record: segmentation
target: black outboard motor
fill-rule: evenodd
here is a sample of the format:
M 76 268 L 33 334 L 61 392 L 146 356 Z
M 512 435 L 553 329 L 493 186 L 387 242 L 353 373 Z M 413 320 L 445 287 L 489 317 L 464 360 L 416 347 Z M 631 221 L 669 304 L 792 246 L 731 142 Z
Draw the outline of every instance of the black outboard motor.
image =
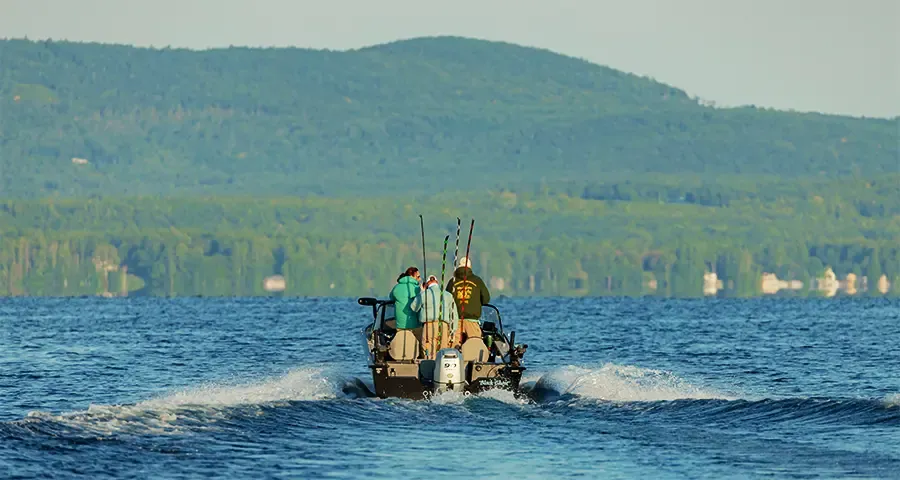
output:
M 527 349 L 527 344 L 517 345 L 514 343 L 515 335 L 515 330 L 510 335 L 510 344 L 515 345 L 510 355 L 510 365 L 518 367 L 521 359 L 524 355 Z

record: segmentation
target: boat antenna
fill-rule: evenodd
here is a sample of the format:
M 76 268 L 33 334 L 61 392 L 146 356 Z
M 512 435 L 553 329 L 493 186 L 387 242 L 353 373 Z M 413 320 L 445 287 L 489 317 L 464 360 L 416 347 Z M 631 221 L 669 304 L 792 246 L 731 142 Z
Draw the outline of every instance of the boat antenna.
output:
M 447 250 L 449 235 L 446 235 L 443 242 L 442 266 L 441 273 L 441 282 L 438 289 L 441 299 L 439 314 L 438 318 L 440 323 L 438 323 L 439 327 L 438 334 L 438 345 L 442 345 L 443 320 L 444 300 L 444 294 L 443 290 L 444 286 Z

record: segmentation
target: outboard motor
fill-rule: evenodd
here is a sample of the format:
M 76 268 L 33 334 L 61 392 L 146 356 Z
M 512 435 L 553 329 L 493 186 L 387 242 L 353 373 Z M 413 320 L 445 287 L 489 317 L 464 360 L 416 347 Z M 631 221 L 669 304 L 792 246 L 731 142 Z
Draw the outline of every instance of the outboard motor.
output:
M 451 390 L 462 391 L 465 384 L 464 364 L 461 353 L 457 350 L 453 348 L 445 348 L 437 352 L 434 369 L 433 379 L 436 392 Z

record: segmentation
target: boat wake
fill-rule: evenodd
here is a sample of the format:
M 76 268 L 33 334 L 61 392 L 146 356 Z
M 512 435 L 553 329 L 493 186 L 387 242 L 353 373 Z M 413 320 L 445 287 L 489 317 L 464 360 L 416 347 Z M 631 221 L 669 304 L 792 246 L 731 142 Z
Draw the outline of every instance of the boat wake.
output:
M 167 434 L 211 428 L 219 421 L 229 418 L 234 409 L 251 409 L 269 405 L 284 405 L 291 402 L 324 400 L 341 396 L 341 384 L 328 375 L 325 368 L 307 368 L 295 369 L 280 377 L 239 385 L 208 384 L 179 390 L 134 404 L 124 405 L 90 405 L 86 411 L 57 414 L 41 411 L 31 411 L 24 419 L 0 424 L 0 433 L 22 433 L 43 434 L 72 438 L 82 437 L 95 438 L 105 438 L 131 434 Z
M 608 363 L 598 368 L 590 368 L 575 366 L 567 366 L 550 371 L 535 381 L 527 383 L 527 387 L 536 401 L 543 402 L 551 401 L 563 397 L 571 397 L 618 402 L 642 402 L 687 399 L 719 399 L 728 400 L 737 398 L 706 388 L 696 386 L 669 372 L 632 366 Z
M 530 410 L 535 409 L 571 416 L 585 411 L 593 419 L 599 410 L 605 418 L 663 415 L 669 420 L 709 424 L 748 424 L 761 425 L 785 422 L 828 425 L 842 423 L 890 426 L 900 426 L 900 395 L 890 395 L 880 399 L 838 399 L 822 398 L 750 399 L 695 385 L 670 372 L 624 365 L 607 364 L 594 368 L 571 366 L 556 368 L 533 379 L 523 379 L 524 396 L 505 390 L 490 390 L 470 395 L 450 391 L 438 394 L 425 401 L 401 399 L 373 399 L 369 387 L 362 381 L 325 368 L 304 367 L 295 369 L 282 376 L 237 385 L 210 384 L 182 389 L 133 404 L 121 405 L 91 405 L 87 410 L 57 414 L 34 410 L 20 420 L 0 423 L 0 438 L 52 437 L 68 441 L 89 441 L 114 439 L 126 436 L 165 435 L 215 430 L 234 426 L 236 422 L 252 421 L 273 411 L 285 413 L 296 423 L 361 421 L 367 411 L 374 409 L 385 415 L 402 417 L 411 411 L 426 412 L 441 405 L 455 405 L 461 408 L 483 408 L 486 400 Z
M 709 423 L 762 425 L 789 422 L 823 426 L 839 424 L 900 426 L 900 395 L 890 395 L 883 398 L 832 398 L 822 397 L 758 398 L 748 395 L 726 394 L 710 388 L 695 385 L 670 372 L 623 365 L 606 364 L 598 368 L 570 366 L 555 369 L 526 384 L 529 395 L 535 402 L 553 408 L 602 409 L 608 416 L 661 415 L 673 420 Z
M 886 407 L 892 408 L 890 407 L 900 408 L 900 394 L 893 394 L 895 395 L 890 395 L 885 399 L 885 403 Z

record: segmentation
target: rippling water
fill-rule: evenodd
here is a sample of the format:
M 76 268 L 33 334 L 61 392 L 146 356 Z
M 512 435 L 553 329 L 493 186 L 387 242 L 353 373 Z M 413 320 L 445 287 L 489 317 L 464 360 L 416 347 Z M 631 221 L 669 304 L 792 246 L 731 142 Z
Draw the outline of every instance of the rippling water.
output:
M 503 391 L 466 398 L 448 394 L 425 401 L 360 398 L 342 387 L 357 378 L 371 384 L 358 334 L 370 312 L 350 299 L 0 299 L 0 477 L 88 477 L 321 477 L 411 478 L 464 476 L 519 478 L 606 477 L 610 478 L 855 477 L 900 479 L 900 302 L 856 299 L 796 300 L 498 299 L 507 330 L 515 328 L 518 342 L 529 343 L 524 381 L 544 388 L 538 401 L 520 400 Z

